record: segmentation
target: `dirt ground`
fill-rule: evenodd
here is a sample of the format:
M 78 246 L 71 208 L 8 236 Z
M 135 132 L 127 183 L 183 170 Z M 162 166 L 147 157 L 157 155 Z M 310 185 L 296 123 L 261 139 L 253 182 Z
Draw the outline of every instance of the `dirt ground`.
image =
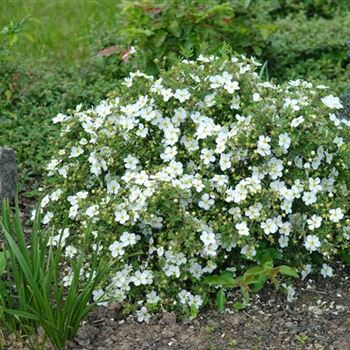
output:
M 76 336 L 68 345 L 67 350 L 227 350 L 231 349 L 250 350 L 350 350 L 350 268 L 340 268 L 334 277 L 327 279 L 320 277 L 315 280 L 309 279 L 298 283 L 296 287 L 298 297 L 294 303 L 287 303 L 285 295 L 268 287 L 260 295 L 255 295 L 250 306 L 246 310 L 239 312 L 232 312 L 232 305 L 238 295 L 232 295 L 226 311 L 221 313 L 213 309 L 205 309 L 196 320 L 178 320 L 175 314 L 167 313 L 153 317 L 148 324 L 140 324 L 131 317 L 124 319 L 119 305 L 113 305 L 96 308 L 83 323 Z M 12 350 L 26 349 L 19 341 L 12 341 L 5 344 L 5 349 Z
M 74 340 L 69 345 L 70 350 L 183 350 L 187 349 L 204 350 L 225 350 L 231 349 L 250 350 L 281 349 L 350 350 L 350 268 L 342 269 L 334 278 L 326 279 L 308 280 L 300 283 L 297 287 L 298 299 L 292 303 L 287 303 L 285 295 L 270 288 L 266 289 L 262 294 L 255 296 L 251 306 L 247 310 L 236 313 L 229 310 L 223 313 L 210 309 L 203 312 L 198 319 L 191 321 L 177 320 L 175 315 L 170 313 L 154 317 L 148 324 L 140 324 L 131 318 L 123 321 L 118 306 L 106 308 L 101 307 L 95 310 L 84 323 Z

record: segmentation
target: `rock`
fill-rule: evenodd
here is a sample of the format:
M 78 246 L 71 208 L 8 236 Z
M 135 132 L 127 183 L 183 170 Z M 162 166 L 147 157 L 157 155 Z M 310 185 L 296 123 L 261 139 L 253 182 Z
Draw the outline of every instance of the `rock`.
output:
M 167 325 L 175 325 L 176 323 L 176 314 L 172 312 L 171 313 L 165 312 L 160 322 L 161 322 L 162 325 L 166 324 Z
M 16 193 L 17 171 L 15 153 L 12 149 L 8 148 L 2 148 L 1 146 L 0 151 L 0 202 L 4 198 L 14 199 Z
M 98 328 L 89 325 L 85 325 L 87 326 L 80 327 L 76 335 L 76 336 L 75 340 L 81 345 L 86 345 L 90 343 L 92 339 L 96 337 L 96 335 L 100 332 Z

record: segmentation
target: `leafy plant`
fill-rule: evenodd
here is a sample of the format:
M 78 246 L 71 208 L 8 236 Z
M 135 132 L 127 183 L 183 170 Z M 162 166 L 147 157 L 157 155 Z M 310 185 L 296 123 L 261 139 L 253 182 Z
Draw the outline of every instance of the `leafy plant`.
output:
M 203 283 L 203 277 L 214 272 L 256 263 L 260 266 L 252 276 L 245 275 L 239 281 L 255 288 L 265 284 L 264 274 L 275 282 L 274 273 L 288 273 L 287 268 L 278 268 L 282 263 L 299 270 L 313 261 L 314 253 L 318 253 L 323 264 L 350 247 L 347 232 L 350 205 L 346 194 L 350 185 L 349 169 L 350 165 L 349 121 L 337 116 L 342 107 L 341 100 L 322 87 L 299 79 L 280 86 L 264 80 L 260 63 L 253 58 L 243 58 L 224 50 L 217 57 L 200 55 L 196 60 L 185 60 L 155 77 L 140 71 L 133 72 L 122 82 L 119 91 L 87 110 L 81 109 L 55 117 L 53 122 L 61 125 L 61 142 L 57 152 L 47 166 L 47 193 L 43 200 L 43 222 L 57 230 L 70 229 L 67 246 L 72 245 L 78 250 L 85 233 L 85 221 L 92 221 L 93 230 L 104 236 L 104 243 L 100 257 L 114 264 L 100 289 L 122 301 L 128 312 L 135 312 L 140 320 L 148 320 L 150 313 L 161 309 L 178 310 L 194 317 L 202 305 L 209 300 L 210 287 Z M 217 295 L 217 305 L 224 305 L 224 293 Z M 124 281 L 115 292 L 115 278 Z M 267 260 L 277 264 L 268 271 Z M 249 293 L 243 284 L 242 293 Z
M 242 276 L 234 277 L 231 271 L 226 271 L 219 275 L 206 276 L 203 281 L 211 286 L 220 287 L 216 299 L 216 304 L 219 310 L 224 311 L 226 302 L 225 290 L 230 289 L 239 288 L 243 298 L 243 302 L 236 303 L 234 306 L 235 309 L 240 309 L 245 307 L 250 302 L 250 291 L 255 293 L 262 289 L 267 281 L 271 281 L 277 290 L 280 285 L 278 278 L 277 278 L 279 274 L 295 278 L 297 278 L 298 274 L 295 269 L 286 265 L 282 265 L 275 267 L 272 260 L 271 260 L 264 263 L 262 266 L 258 265 L 252 267 L 245 271 Z
M 205 1 L 199 0 L 183 1 L 185 0 L 167 1 L 142 1 L 132 2 L 124 2 L 120 3 L 121 13 L 121 43 L 128 46 L 133 45 L 142 52 L 143 56 L 142 68 L 149 73 L 157 74 L 161 65 L 154 60 L 163 61 L 166 57 L 166 66 L 169 66 L 175 62 L 180 53 L 186 53 L 189 58 L 197 57 L 203 50 L 203 44 L 207 43 L 207 53 L 215 54 L 224 42 L 231 46 L 234 50 L 248 55 L 252 54 L 260 56 L 268 44 L 268 38 L 276 29 L 274 23 L 269 22 L 268 12 L 276 7 L 268 2 L 264 2 L 212 0 Z
M 76 260 L 72 261 L 72 278 L 69 287 L 65 288 L 61 280 L 62 256 L 61 237 L 56 247 L 53 247 L 49 233 L 40 231 L 40 210 L 38 210 L 34 222 L 29 242 L 26 241 L 26 237 L 21 226 L 19 209 L 17 203 L 15 215 L 11 213 L 9 202 L 4 199 L 2 207 L 2 214 L 1 225 L 5 241 L 5 246 L 2 255 L 2 277 L 0 281 L 0 310 L 1 314 L 0 321 L 3 328 L 13 332 L 19 329 L 33 335 L 37 327 L 42 327 L 47 337 L 56 350 L 64 350 L 67 340 L 74 336 L 81 321 L 93 307 L 95 303 L 90 303 L 93 291 L 103 276 L 104 268 L 95 256 L 91 263 L 91 269 L 86 280 L 82 281 L 84 251 Z

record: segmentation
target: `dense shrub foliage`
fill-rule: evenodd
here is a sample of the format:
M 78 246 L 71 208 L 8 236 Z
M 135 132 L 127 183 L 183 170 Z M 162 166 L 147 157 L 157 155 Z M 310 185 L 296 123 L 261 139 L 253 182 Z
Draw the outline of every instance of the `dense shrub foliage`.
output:
M 271 72 L 272 76 L 280 77 L 279 80 L 285 80 L 300 77 L 306 77 L 323 82 L 327 82 L 332 85 L 332 91 L 349 92 L 349 76 L 348 65 L 349 61 L 346 52 L 346 43 L 350 36 L 350 28 L 348 24 L 350 21 L 350 12 L 345 12 L 345 15 L 340 14 L 335 18 L 331 19 L 317 18 L 313 17 L 308 19 L 304 14 L 300 14 L 277 20 L 275 23 L 278 29 L 270 37 L 271 45 L 271 49 L 269 62 L 273 68 Z
M 298 78 L 312 78 L 332 85 L 332 89 L 343 93 L 349 90 L 347 83 L 349 76 L 347 66 L 349 62 L 346 53 L 346 42 L 350 37 L 349 21 L 350 9 L 348 1 L 238 1 L 213 0 L 204 2 L 200 0 L 167 2 L 169 1 L 141 1 L 121 4 L 121 10 L 124 15 L 120 20 L 124 24 L 121 31 L 120 44 L 125 45 L 135 45 L 143 54 L 143 66 L 149 74 L 159 71 L 153 59 L 162 60 L 166 55 L 168 64 L 173 62 L 180 52 L 185 53 L 190 57 L 196 57 L 200 53 L 203 43 L 207 43 L 207 52 L 216 54 L 224 41 L 237 52 L 260 57 L 263 62 L 267 62 L 269 76 L 275 78 L 280 82 Z
M 137 71 L 124 80 L 122 89 L 114 96 L 84 111 L 80 104 L 71 115 L 59 114 L 52 120 L 56 124 L 60 123 L 62 147 L 48 165 L 49 194 L 43 199 L 44 223 L 53 231 L 53 244 L 57 244 L 62 229 L 67 262 L 76 257 L 89 231 L 94 239 L 92 249 L 101 241 L 100 257 L 115 261 L 105 284 L 95 291 L 95 299 L 106 292 L 108 296 L 124 302 L 129 311 L 134 310 L 140 320 L 147 320 L 151 311 L 162 309 L 198 309 L 207 298 L 209 290 L 202 282 L 204 276 L 226 270 L 233 273 L 252 263 L 259 262 L 263 254 L 272 249 L 280 254 L 280 259 L 301 270 L 305 275 L 313 264 L 316 268 L 349 247 L 349 203 L 348 199 L 350 154 L 349 133 L 350 122 L 336 115 L 342 107 L 340 100 L 329 92 L 326 87 L 299 80 L 291 81 L 284 87 L 261 80 L 256 72 L 260 63 L 243 57 L 221 58 L 200 56 L 196 61 L 185 60 L 156 78 Z M 331 267 L 323 265 L 322 275 L 331 275 Z M 70 271 L 68 266 L 63 280 L 69 285 Z M 84 267 L 89 270 L 89 259 Z

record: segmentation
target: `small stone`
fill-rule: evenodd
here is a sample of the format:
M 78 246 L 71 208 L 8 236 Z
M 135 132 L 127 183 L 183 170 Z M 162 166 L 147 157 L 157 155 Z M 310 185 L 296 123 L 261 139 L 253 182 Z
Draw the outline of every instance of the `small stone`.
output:
M 95 327 L 87 325 L 82 327 L 81 327 L 78 331 L 76 335 L 76 340 L 81 346 L 82 344 L 80 343 L 85 343 L 89 344 L 91 340 L 92 339 L 99 333 L 99 329 Z
M 162 335 L 166 338 L 173 338 L 175 336 L 175 332 L 171 331 L 172 330 L 165 329 L 162 333 Z
M 17 170 L 16 164 L 15 153 L 12 149 L 8 148 L 4 148 L 0 147 L 0 202 L 4 198 L 13 199 L 16 195 Z
M 162 317 L 161 322 L 163 324 L 172 325 L 176 324 L 176 315 L 175 313 L 171 313 L 165 312 Z
M 214 327 L 212 328 L 217 329 L 219 327 L 219 323 L 211 319 L 210 318 L 207 322 L 207 325 L 210 327 Z
M 288 321 L 285 323 L 285 327 L 292 332 L 296 332 L 298 327 L 298 326 L 297 322 L 294 322 Z

